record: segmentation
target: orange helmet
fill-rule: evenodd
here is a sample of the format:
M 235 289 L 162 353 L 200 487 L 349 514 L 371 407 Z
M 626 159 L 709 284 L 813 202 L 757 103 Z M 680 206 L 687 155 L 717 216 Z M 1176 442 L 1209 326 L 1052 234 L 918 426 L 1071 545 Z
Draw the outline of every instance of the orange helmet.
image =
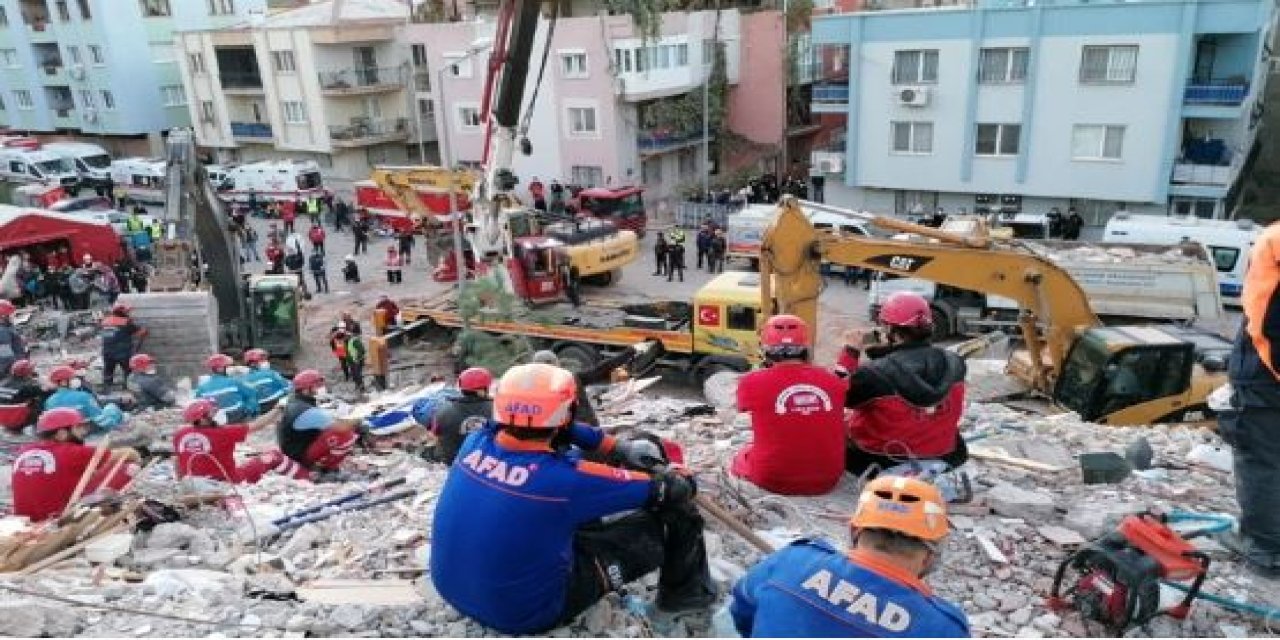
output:
M 128 362 L 130 372 L 144 371 L 154 365 L 155 361 L 150 355 L 142 353 L 132 356 Z
M 210 399 L 197 399 L 185 408 L 183 412 L 183 419 L 190 423 L 194 423 L 201 420 L 211 420 L 218 410 L 218 405 Z
M 572 419 L 576 395 L 576 382 L 574 376 L 568 371 L 552 365 L 532 363 L 513 367 L 502 376 L 493 400 L 494 420 L 500 424 L 514 427 L 556 429 L 567 425 Z
M 849 523 L 854 529 L 880 529 L 893 531 L 928 542 L 938 542 L 947 536 L 949 528 L 944 501 L 936 487 L 918 479 L 893 476 L 880 476 L 868 483 L 860 496 L 856 510 Z
M 10 374 L 16 377 L 28 377 L 34 375 L 36 371 L 34 363 L 28 359 L 19 359 L 12 364 Z
M 57 431 L 61 429 L 74 427 L 85 422 L 83 415 L 77 409 L 66 407 L 50 409 L 39 416 L 36 426 L 36 432 L 43 434 Z
M 55 368 L 49 375 L 49 379 L 52 384 L 59 385 L 68 383 L 77 376 L 76 370 L 69 366 L 64 365 Z
M 249 365 L 265 362 L 269 361 L 269 355 L 266 350 L 259 348 L 248 349 L 244 354 L 244 362 Z
M 234 364 L 234 360 L 229 356 L 225 354 L 218 353 L 211 356 L 206 360 L 206 364 L 210 371 L 214 373 L 219 373 L 223 371 L 228 367 Z

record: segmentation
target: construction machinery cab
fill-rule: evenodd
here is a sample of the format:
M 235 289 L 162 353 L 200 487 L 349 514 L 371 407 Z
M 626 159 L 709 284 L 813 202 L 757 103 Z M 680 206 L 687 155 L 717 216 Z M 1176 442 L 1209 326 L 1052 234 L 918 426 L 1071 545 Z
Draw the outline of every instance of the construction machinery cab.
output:
M 564 244 L 556 239 L 541 237 L 523 237 L 516 239 L 513 243 L 514 254 L 510 270 L 513 284 L 518 295 L 532 303 L 555 301 L 561 297 L 564 289 L 561 269 L 565 261 Z
M 699 352 L 751 361 L 759 361 L 759 338 L 758 329 L 768 316 L 760 311 L 759 274 L 739 271 L 729 271 L 718 275 L 696 292 L 691 318 L 695 348 Z
M 599 219 L 612 222 L 620 228 L 633 230 L 638 236 L 643 237 L 647 226 L 647 216 L 644 205 L 642 188 L 637 187 L 597 188 L 582 189 L 577 196 L 577 212 Z
M 250 325 L 251 345 L 268 351 L 274 357 L 289 357 L 294 355 L 301 341 L 300 322 L 298 311 L 301 292 L 298 276 L 284 274 L 280 275 L 255 275 L 250 278 L 248 284 L 248 299 L 250 310 Z

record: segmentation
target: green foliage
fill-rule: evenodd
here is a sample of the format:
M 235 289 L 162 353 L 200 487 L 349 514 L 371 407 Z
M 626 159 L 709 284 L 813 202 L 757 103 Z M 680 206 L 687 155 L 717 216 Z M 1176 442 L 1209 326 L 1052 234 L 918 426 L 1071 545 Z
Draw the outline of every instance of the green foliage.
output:
M 807 30 L 809 26 L 814 6 L 812 0 L 789 0 L 787 9 L 786 20 L 786 30 L 788 34 L 797 32 Z
M 496 334 L 469 328 L 477 323 L 490 322 L 524 322 L 536 324 L 550 324 L 558 319 L 558 315 L 551 311 L 530 310 L 517 296 L 506 290 L 500 280 L 492 275 L 467 281 L 457 301 L 457 308 L 464 322 L 464 328 L 458 335 L 454 346 L 456 354 L 469 366 L 482 366 L 498 377 L 513 365 L 526 361 L 536 347 L 527 337 L 511 334 Z
M 677 139 L 700 133 L 703 126 L 704 98 L 702 89 L 696 89 L 680 95 L 654 100 L 642 105 L 640 126 L 645 132 L 656 137 Z M 716 50 L 708 80 L 706 102 L 708 118 L 707 123 L 710 135 L 714 137 L 722 133 L 726 125 L 727 101 L 727 78 L 724 48 L 722 43 Z

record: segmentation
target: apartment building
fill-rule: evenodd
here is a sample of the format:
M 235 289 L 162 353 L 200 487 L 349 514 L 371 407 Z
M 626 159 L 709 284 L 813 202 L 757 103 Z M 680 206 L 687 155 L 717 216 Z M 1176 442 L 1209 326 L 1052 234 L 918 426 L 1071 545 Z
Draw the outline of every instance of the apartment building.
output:
M 395 0 L 330 0 L 259 16 L 225 28 L 182 30 L 175 35 L 175 47 L 198 144 L 214 151 L 219 162 L 235 162 L 283 158 L 316 160 L 328 175 L 353 179 L 366 178 L 372 165 L 408 163 L 408 149 L 418 142 L 410 105 L 411 60 L 402 33 L 409 16 L 406 3 Z
M 730 92 L 741 81 L 742 15 L 737 9 L 664 14 L 657 36 L 642 38 L 629 15 L 609 15 L 586 6 L 558 19 L 550 46 L 547 68 L 534 96 L 537 75 L 550 24 L 544 19 L 539 26 L 524 104 L 531 109 L 526 133 L 533 149 L 530 155 L 517 154 L 513 168 L 526 184 L 535 175 L 545 182 L 555 179 L 582 185 L 645 185 L 647 200 L 654 204 L 673 197 L 681 187 L 698 185 L 703 172 L 716 170 L 703 156 L 705 141 L 709 158 L 718 158 L 717 141 L 704 137 L 701 112 L 703 85 L 711 72 L 716 45 L 724 52 L 726 82 Z M 451 164 L 479 164 L 483 158 L 484 130 L 481 107 L 487 61 L 495 26 L 491 18 L 481 15 L 462 22 L 416 23 L 408 26 L 407 38 L 413 48 L 421 81 L 416 86 L 417 112 L 429 115 L 438 129 L 438 158 Z
M 853 207 L 903 214 L 922 209 L 1043 213 L 1075 206 L 1092 226 L 1101 224 L 1116 211 L 1229 218 L 1239 204 L 1242 179 L 1254 157 L 1271 52 L 1268 44 L 1276 13 L 1274 0 L 1052 0 L 981 0 L 970 6 L 893 10 L 866 10 L 814 17 L 813 38 L 816 46 L 833 48 L 847 69 L 839 81 L 814 86 L 813 110 L 843 116 L 847 126 L 838 147 L 814 154 L 813 162 L 827 172 L 826 201 Z
M 161 131 L 190 124 L 182 83 L 172 45 L 174 30 L 182 28 L 210 28 L 240 20 L 265 8 L 265 0 L 0 0 L 0 127 L 35 133 L 57 133 L 96 140 L 118 151 L 138 153 L 158 150 Z

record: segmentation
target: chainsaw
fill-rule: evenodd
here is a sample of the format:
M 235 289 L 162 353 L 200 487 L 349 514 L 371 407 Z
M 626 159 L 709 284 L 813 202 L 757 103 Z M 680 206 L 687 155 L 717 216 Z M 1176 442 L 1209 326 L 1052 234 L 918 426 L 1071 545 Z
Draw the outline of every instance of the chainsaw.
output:
M 1087 544 L 1067 557 L 1057 569 L 1048 603 L 1055 610 L 1076 609 L 1088 619 L 1103 624 L 1113 636 L 1120 636 L 1133 627 L 1142 626 L 1160 614 L 1182 620 L 1189 614 L 1192 601 L 1198 596 L 1210 563 L 1209 557 L 1192 546 L 1187 540 L 1201 532 L 1184 537 L 1169 527 L 1165 517 L 1149 513 L 1126 516 L 1115 530 Z M 1161 609 L 1161 580 L 1189 582 L 1183 598 L 1172 607 Z M 1069 572 L 1075 581 L 1064 589 Z

